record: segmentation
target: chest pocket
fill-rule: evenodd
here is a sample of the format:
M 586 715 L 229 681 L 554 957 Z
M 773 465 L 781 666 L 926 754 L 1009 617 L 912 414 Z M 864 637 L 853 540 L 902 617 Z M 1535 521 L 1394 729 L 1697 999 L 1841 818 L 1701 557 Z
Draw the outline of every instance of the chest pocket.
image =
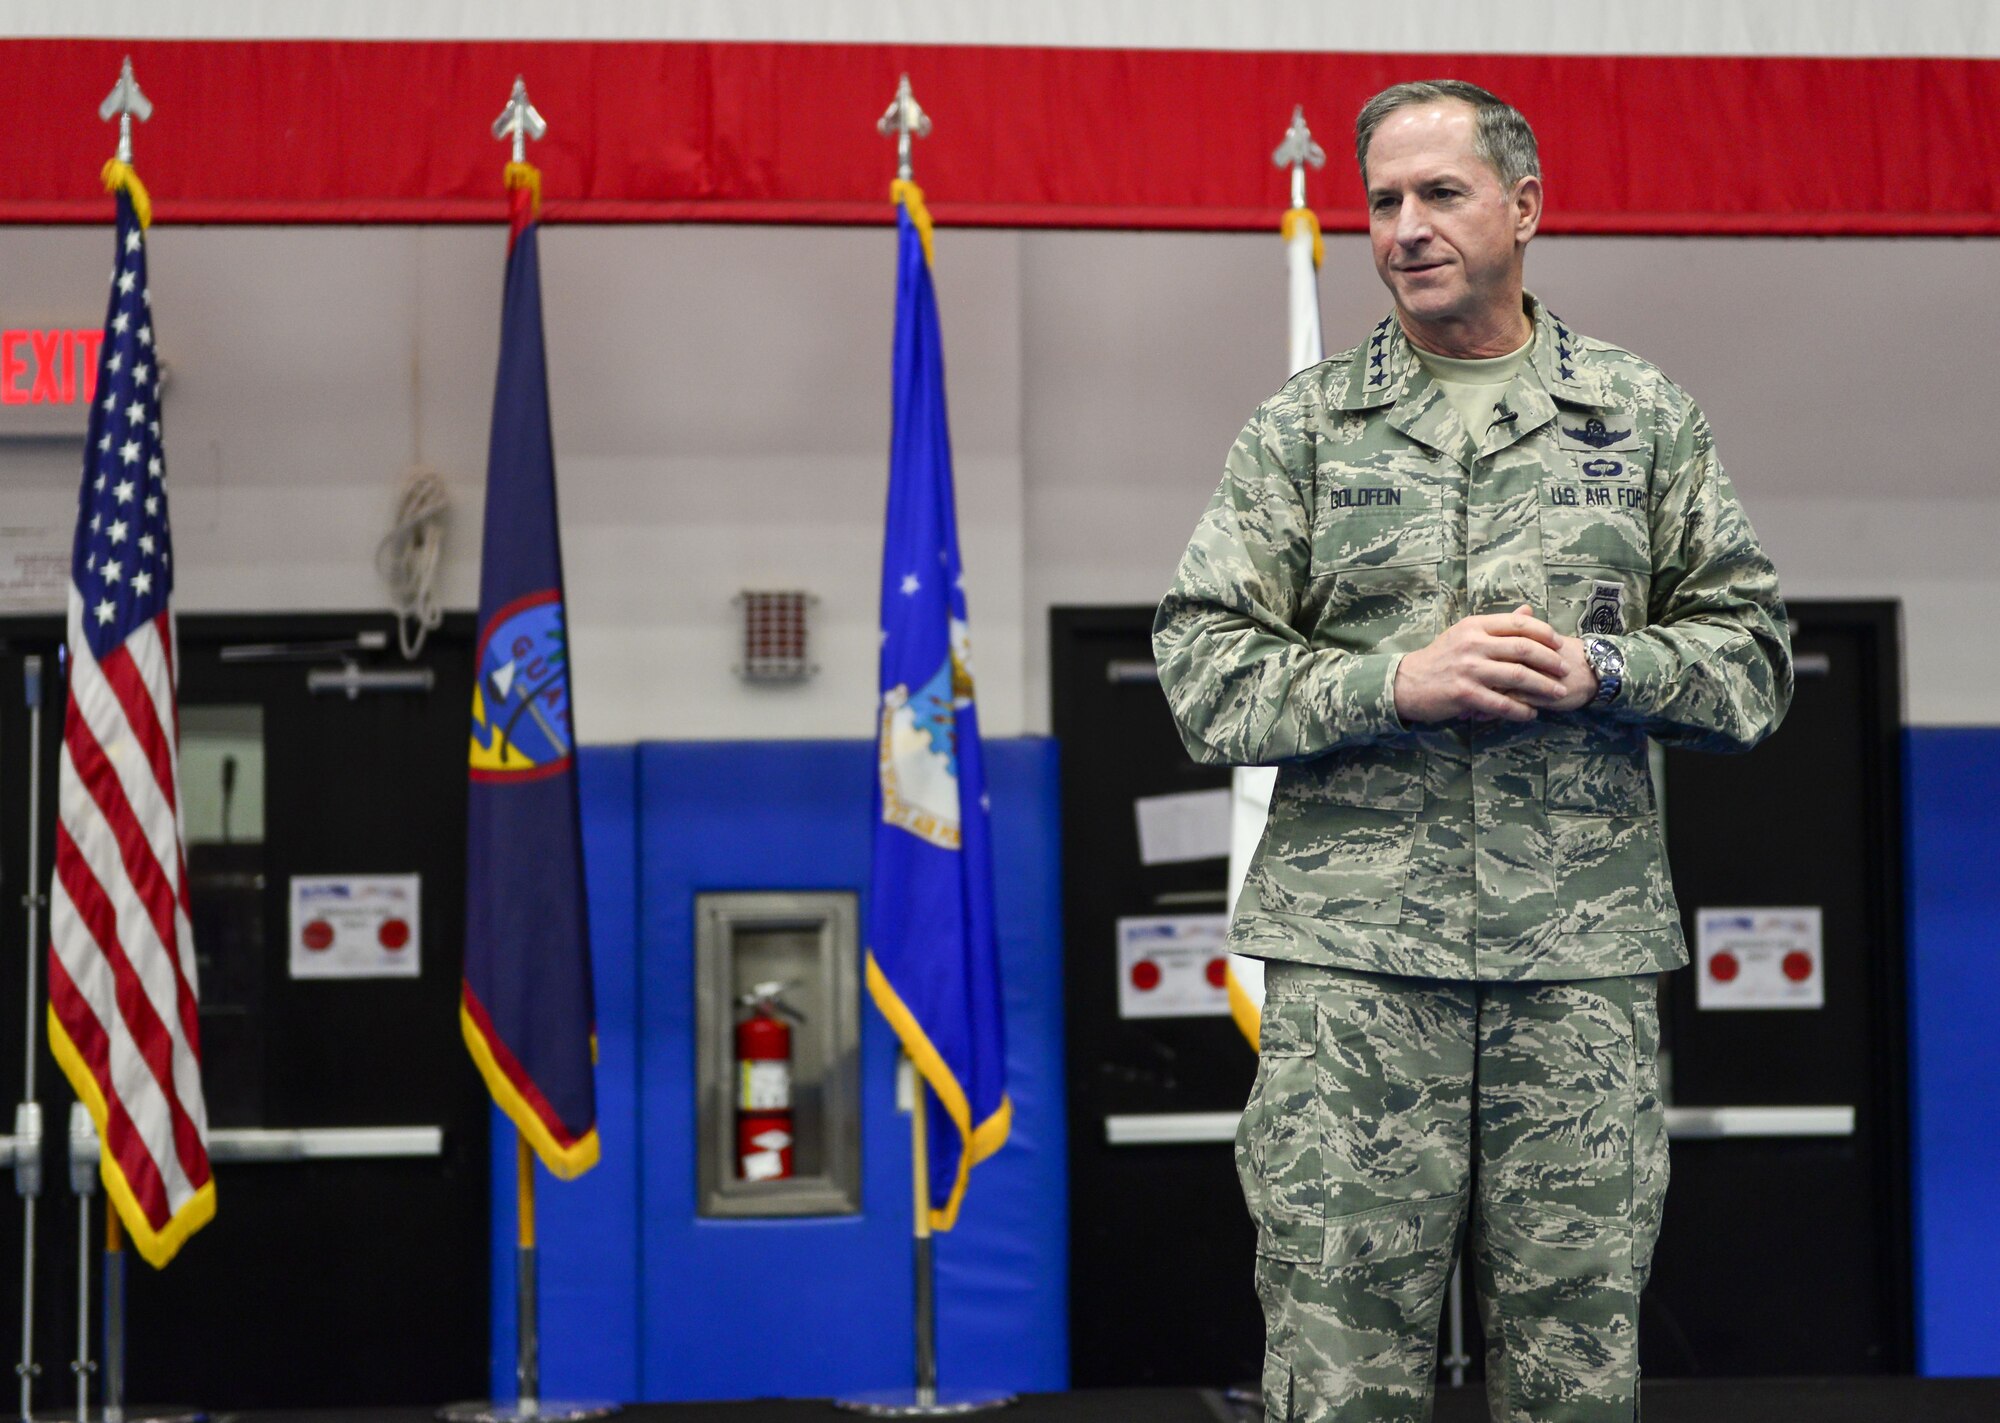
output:
M 1649 574 L 1652 566 L 1646 468 L 1625 455 L 1573 456 L 1566 452 L 1554 461 L 1554 470 L 1543 479 L 1539 497 L 1543 564 L 1550 568 L 1589 567 Z
M 1555 422 L 1555 449 L 1545 455 L 1545 472 L 1538 492 L 1541 547 L 1547 591 L 1547 618 L 1564 635 L 1632 632 L 1648 624 L 1653 561 L 1649 509 L 1651 453 L 1629 418 L 1610 422 L 1594 417 L 1583 421 L 1564 411 Z
M 1363 651 L 1406 650 L 1421 646 L 1441 629 L 1440 567 L 1445 553 L 1444 512 L 1435 489 L 1401 471 L 1338 465 L 1321 468 L 1314 519 L 1309 607 L 1314 615 L 1315 644 Z
M 1374 469 L 1364 466 L 1329 465 L 1320 470 L 1313 524 L 1312 572 L 1314 576 L 1396 568 L 1434 568 L 1444 557 L 1441 511 L 1435 490 L 1399 471 Z

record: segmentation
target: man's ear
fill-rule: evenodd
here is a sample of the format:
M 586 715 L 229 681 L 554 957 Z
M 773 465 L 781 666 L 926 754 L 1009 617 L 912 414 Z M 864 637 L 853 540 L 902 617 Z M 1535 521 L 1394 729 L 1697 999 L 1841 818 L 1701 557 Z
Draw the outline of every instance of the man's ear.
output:
M 1530 175 L 1519 180 L 1514 186 L 1510 201 L 1514 218 L 1516 245 L 1524 245 L 1536 235 L 1543 209 L 1543 186 L 1540 177 Z

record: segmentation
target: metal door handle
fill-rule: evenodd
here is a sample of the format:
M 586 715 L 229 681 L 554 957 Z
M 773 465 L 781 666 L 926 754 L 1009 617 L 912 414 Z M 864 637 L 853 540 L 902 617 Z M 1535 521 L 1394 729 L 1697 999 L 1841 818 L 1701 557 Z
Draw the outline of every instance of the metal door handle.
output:
M 380 669 L 362 668 L 350 663 L 338 670 L 312 668 L 307 675 L 308 691 L 317 694 L 344 694 L 351 700 L 357 699 L 362 692 L 430 692 L 435 684 L 435 672 L 429 667 Z
M 1856 1131 L 1856 1114 L 1853 1106 L 1731 1106 L 1723 1107 L 1667 1107 L 1666 1125 L 1669 1138 L 1691 1140 L 1794 1137 L 1851 1137 Z M 1109 1115 L 1104 1118 L 1107 1145 L 1172 1145 L 1232 1142 L 1241 1116 L 1236 1112 L 1205 1113 L 1160 1113 Z
M 436 1126 L 392 1126 L 386 1127 L 268 1129 L 214 1129 L 209 1132 L 209 1154 L 212 1162 L 288 1162 L 308 1160 L 440 1157 L 443 1145 L 443 1128 Z

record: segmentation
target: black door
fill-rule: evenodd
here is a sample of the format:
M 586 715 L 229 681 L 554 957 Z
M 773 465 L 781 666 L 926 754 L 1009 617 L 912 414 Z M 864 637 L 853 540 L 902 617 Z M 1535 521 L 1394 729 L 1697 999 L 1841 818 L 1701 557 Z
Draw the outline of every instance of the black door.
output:
M 1055 609 L 1052 615 L 1054 730 L 1061 744 L 1071 1245 L 1071 1369 L 1075 1386 L 1186 1385 L 1209 1387 L 1257 1379 L 1262 1365 L 1263 1324 L 1251 1281 L 1255 1242 L 1227 1144 L 1113 1145 L 1107 1138 L 1107 1118 L 1128 1114 L 1241 1112 L 1255 1072 L 1256 1055 L 1228 1017 L 1120 1019 L 1115 934 L 1119 917 L 1224 912 L 1226 860 L 1142 865 L 1133 803 L 1140 797 L 1227 787 L 1230 771 L 1193 764 L 1179 739 L 1153 669 L 1150 608 Z
M 381 617 L 182 618 L 182 791 L 201 994 L 204 1086 L 215 1136 L 217 1215 L 161 1273 L 132 1259 L 128 1397 L 237 1408 L 431 1403 L 485 1392 L 487 1345 L 487 1105 L 457 1032 L 456 997 L 462 954 L 465 771 L 472 651 L 469 619 L 433 632 L 416 664 L 404 664 Z M 362 976 L 327 976 L 312 932 L 294 948 L 293 888 L 298 877 L 413 887 L 418 911 L 380 930 L 378 961 L 351 964 Z M 42 1203 L 43 1398 L 67 1398 L 67 1362 L 74 1345 L 75 1204 L 57 1173 Z M 0 730 L 6 825 L 26 823 L 18 774 L 20 656 L 54 649 L 54 627 L 15 626 L 0 671 L 8 705 Z M 48 689 L 44 821 L 53 818 L 53 743 L 61 731 L 62 687 Z M 65 1121 L 70 1091 L 46 1062 L 40 1080 L 50 1122 Z M 349 667 L 419 674 L 390 689 L 343 674 Z M 22 984 L 0 980 L 0 1014 L 20 1014 Z M 0 1227 L 0 1270 L 19 1269 L 13 1234 Z M 21 925 L 10 922 L 6 962 L 19 964 Z M 46 1158 L 61 1173 L 61 1143 Z
M 1642 1316 L 1643 1366 L 1655 1375 L 1768 1375 L 1908 1371 L 1912 1356 L 1902 922 L 1899 668 L 1894 604 L 1793 604 L 1800 688 L 1780 734 L 1745 758 L 1670 752 L 1665 777 L 1670 859 L 1692 947 L 1702 907 L 1817 906 L 1823 919 L 1824 1008 L 1726 1011 L 1696 1009 L 1698 968 L 1667 976 L 1663 1003 L 1668 1093 L 1677 1113 L 1665 1226 Z M 1051 630 L 1056 733 L 1062 744 L 1072 1235 L 1072 1367 L 1079 1387 L 1253 1379 L 1261 1353 L 1261 1323 L 1249 1283 L 1254 1239 L 1222 1140 L 1170 1146 L 1110 1146 L 1105 1119 L 1123 1113 L 1235 1113 L 1246 1099 L 1255 1061 L 1227 1020 L 1119 1020 L 1112 953 L 1114 920 L 1200 899 L 1221 908 L 1224 864 L 1141 866 L 1131 812 L 1135 797 L 1226 784 L 1227 772 L 1188 761 L 1152 673 L 1149 608 L 1056 609 Z M 1692 1109 L 1740 1107 L 1853 1107 L 1852 1130 L 1812 1126 L 1817 1135 L 1712 1135 L 1716 1115 Z M 1477 1311 L 1464 1310 L 1471 1378 L 1482 1373 Z
M 1895 603 L 1792 603 L 1798 682 L 1794 705 L 1779 733 L 1747 758 L 1668 753 L 1665 784 L 1670 859 L 1692 951 L 1702 908 L 1817 907 L 1823 928 L 1823 1008 L 1731 1010 L 1698 1007 L 1702 965 L 1669 976 L 1664 1004 L 1671 1102 L 1677 1107 L 1852 1107 L 1854 1125 L 1810 1128 L 1828 1135 L 1674 1136 L 1664 1228 L 1641 1334 L 1647 1371 L 1675 1375 L 1760 1375 L 1907 1372 L 1913 1365 L 1903 921 L 1900 671 Z

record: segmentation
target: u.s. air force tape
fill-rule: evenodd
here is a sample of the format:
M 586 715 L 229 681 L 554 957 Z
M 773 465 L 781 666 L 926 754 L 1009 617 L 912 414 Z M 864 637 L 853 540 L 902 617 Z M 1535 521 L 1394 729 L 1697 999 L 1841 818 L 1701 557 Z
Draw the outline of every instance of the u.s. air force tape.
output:
M 1599 581 L 1593 584 L 1593 589 L 1580 622 L 1580 633 L 1590 635 L 1615 635 L 1624 631 L 1621 610 L 1622 589 L 1620 583 Z

